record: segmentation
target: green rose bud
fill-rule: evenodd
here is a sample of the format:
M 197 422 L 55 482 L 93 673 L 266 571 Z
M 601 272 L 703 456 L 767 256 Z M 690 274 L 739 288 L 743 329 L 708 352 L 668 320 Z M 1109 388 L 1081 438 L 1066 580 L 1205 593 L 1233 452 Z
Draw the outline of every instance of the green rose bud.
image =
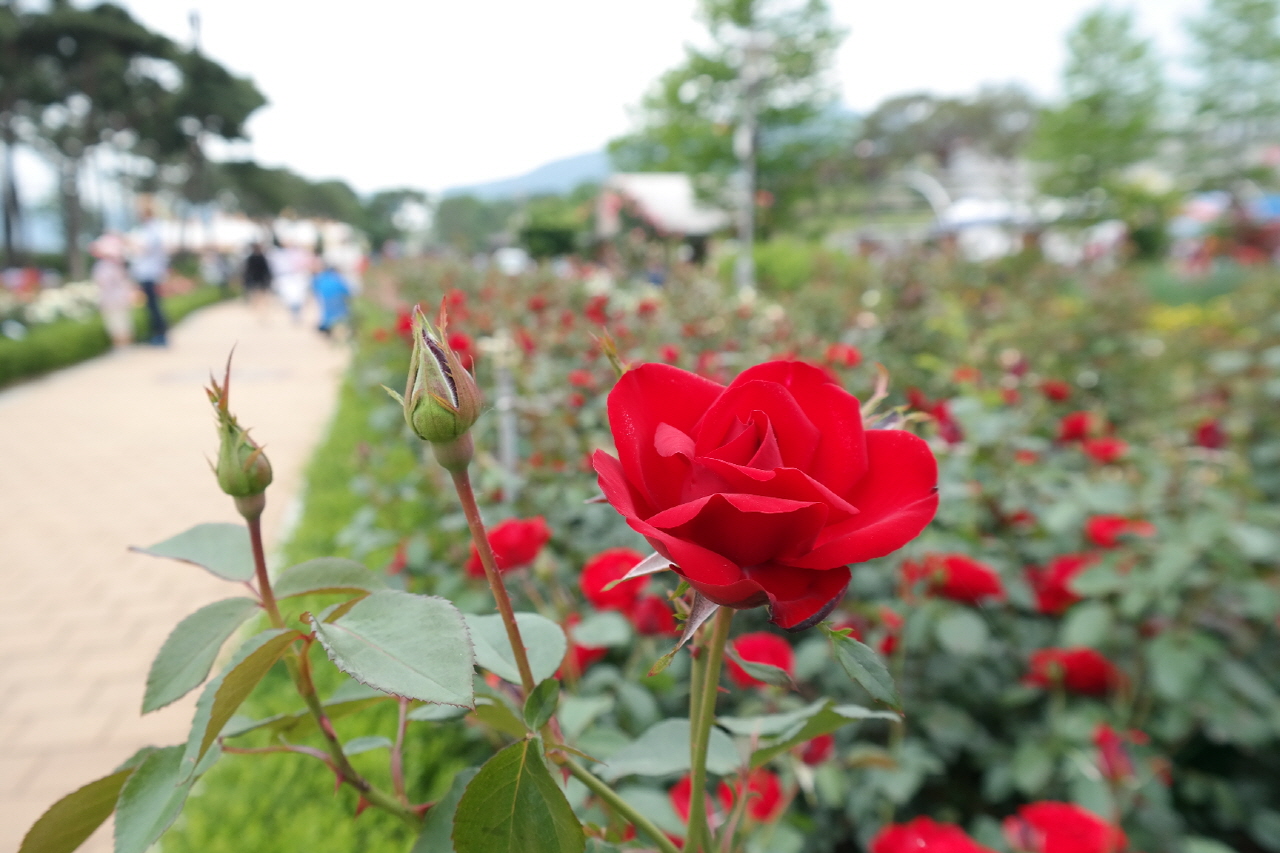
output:
M 225 493 L 238 499 L 261 495 L 272 481 L 272 468 L 262 449 L 238 423 L 236 419 L 229 411 L 229 381 L 231 361 L 229 357 L 223 383 L 220 387 L 215 378 L 211 377 L 211 386 L 206 391 L 215 411 L 220 441 L 217 463 L 211 466 L 215 472 L 219 486 Z
M 462 365 L 458 356 L 448 345 L 446 336 L 447 316 L 442 304 L 437 328 L 433 328 L 419 308 L 415 307 L 413 317 L 413 346 L 405 393 L 403 397 L 389 391 L 403 406 L 406 422 L 421 439 L 432 442 L 442 463 L 451 470 L 470 462 L 469 430 L 479 417 L 482 399 L 474 380 Z

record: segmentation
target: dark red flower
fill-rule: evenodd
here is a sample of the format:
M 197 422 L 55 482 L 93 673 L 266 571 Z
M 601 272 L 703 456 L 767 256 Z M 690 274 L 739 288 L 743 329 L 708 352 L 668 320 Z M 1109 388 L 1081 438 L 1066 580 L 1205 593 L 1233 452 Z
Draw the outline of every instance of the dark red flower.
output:
M 1082 444 L 1083 451 L 1092 459 L 1102 464 L 1109 464 L 1118 460 L 1126 454 L 1128 449 L 1127 443 L 1121 439 L 1114 437 L 1100 437 L 1102 438 L 1087 439 Z
M 531 519 L 510 519 L 500 523 L 489 529 L 488 540 L 494 552 L 498 569 L 503 572 L 523 567 L 533 562 L 550 537 L 550 531 L 543 517 L 538 516 Z M 474 543 L 466 567 L 467 574 L 477 577 L 484 577 L 484 570 Z
M 550 305 L 549 300 L 544 295 L 536 294 L 528 298 L 527 304 L 529 311 L 537 313 L 543 311 Z
M 1208 449 L 1221 449 L 1226 445 L 1227 437 L 1219 421 L 1215 419 L 1209 419 L 1199 424 L 1194 433 L 1193 442 L 1198 446 Z
M 1082 441 L 1099 432 L 1103 426 L 1100 417 L 1090 411 L 1077 411 L 1063 416 L 1059 423 L 1058 441 Z
M 782 669 L 790 675 L 794 675 L 794 653 L 790 644 L 780 636 L 766 632 L 756 632 L 742 635 L 731 642 L 731 646 L 736 654 L 745 661 L 771 665 Z M 729 678 L 740 687 L 763 686 L 766 683 L 751 676 L 733 660 L 726 659 Z
M 1071 589 L 1070 584 L 1074 578 L 1098 559 L 1094 554 L 1067 554 L 1052 559 L 1044 569 L 1029 567 L 1026 574 L 1036 596 L 1038 611 L 1048 615 L 1059 615 L 1082 598 Z
M 1045 396 L 1049 400 L 1061 402 L 1066 400 L 1070 397 L 1072 390 L 1071 385 L 1065 381 L 1053 379 L 1046 379 L 1040 384 L 1040 389 Z
M 1108 549 L 1119 547 L 1122 536 L 1151 537 L 1156 531 L 1154 525 L 1144 520 L 1132 520 L 1122 516 L 1110 515 L 1091 516 L 1085 523 L 1085 536 L 1096 546 Z
M 747 779 L 747 797 L 746 814 L 751 820 L 761 823 L 769 823 L 781 816 L 787 805 L 780 781 L 774 773 L 762 767 L 751 771 Z M 726 811 L 730 810 L 736 800 L 736 794 L 741 788 L 740 783 L 735 782 L 733 786 L 723 783 L 719 790 L 719 797 Z
M 596 325 L 606 325 L 608 321 L 608 310 L 609 296 L 606 294 L 600 294 L 590 298 L 584 308 L 583 313 L 586 318 Z
M 797 631 L 823 618 L 842 596 L 850 577 L 849 565 L 887 555 L 916 537 L 937 511 L 937 465 L 925 441 L 901 430 L 863 430 L 859 401 L 814 367 L 800 362 L 769 362 L 746 370 L 727 387 L 667 365 L 649 363 L 624 373 L 608 397 L 609 418 L 619 458 L 597 451 L 594 460 L 601 488 L 610 502 L 699 593 L 717 604 L 741 609 L 769 605 L 773 623 Z
M 659 354 L 662 361 L 668 364 L 674 364 L 678 362 L 680 358 L 681 352 L 678 346 L 671 344 L 664 344 L 659 349 Z
M 459 357 L 460 362 L 467 371 L 474 371 L 475 355 L 475 348 L 472 338 L 464 332 L 453 332 L 448 335 L 447 341 L 449 346 Z
M 961 828 L 951 824 L 938 823 L 923 815 L 904 824 L 896 824 L 885 827 L 872 839 L 869 849 L 871 853 L 994 853 L 989 849 L 972 840 Z
M 604 588 L 625 576 L 628 571 L 643 560 L 643 555 L 629 548 L 616 548 L 602 551 L 586 563 L 579 578 L 580 587 L 588 601 L 598 609 L 630 610 L 647 585 L 648 577 L 640 577 L 620 583 L 609 589 Z
M 1029 684 L 1048 688 L 1060 683 L 1068 691 L 1084 695 L 1103 696 L 1120 683 L 1121 676 L 1119 670 L 1106 658 L 1095 650 L 1087 648 L 1066 649 L 1052 648 L 1039 650 L 1032 654 L 1026 680 Z
M 630 619 L 636 631 L 644 636 L 672 636 L 680 634 L 670 603 L 665 597 L 657 595 L 641 596 L 630 609 Z
M 800 750 L 801 759 L 806 765 L 817 766 L 831 759 L 835 754 L 835 740 L 833 735 L 828 733 L 817 736 L 801 745 Z
M 1012 847 L 1019 853 L 1120 853 L 1127 848 L 1128 840 L 1122 830 L 1079 806 L 1073 804 L 1054 802 L 1037 802 L 1022 807 L 1016 815 L 1005 819 L 1004 832 Z
M 837 342 L 829 345 L 826 350 L 824 360 L 828 365 L 849 368 L 855 367 L 861 363 L 862 355 L 856 347 L 848 344 Z
M 1106 723 L 1101 723 L 1096 728 L 1094 734 L 1094 743 L 1098 750 L 1098 767 L 1103 777 L 1114 783 L 1134 778 L 1134 766 L 1126 744 L 1131 742 L 1131 738 L 1122 735 Z
M 903 573 L 909 583 L 924 581 L 929 591 L 942 597 L 968 604 L 978 604 L 983 598 L 1004 599 L 1005 592 L 999 575 L 991 568 L 980 562 L 960 554 L 927 554 L 920 564 L 908 561 L 903 564 Z

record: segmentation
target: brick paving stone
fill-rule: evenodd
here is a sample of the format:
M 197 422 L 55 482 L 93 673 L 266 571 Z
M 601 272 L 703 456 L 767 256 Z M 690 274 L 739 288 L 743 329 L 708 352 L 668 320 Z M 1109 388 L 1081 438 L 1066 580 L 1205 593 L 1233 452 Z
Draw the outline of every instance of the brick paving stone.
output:
M 282 310 L 255 317 L 245 305 L 227 303 L 200 311 L 173 330 L 168 348 L 132 347 L 0 393 L 0 650 L 0 853 L 15 852 L 26 829 L 54 800 L 111 771 L 140 747 L 184 741 L 194 707 L 195 693 L 145 718 L 139 709 L 148 664 L 174 625 L 187 614 L 216 599 L 246 594 L 243 586 L 222 581 L 197 568 L 129 552 L 129 545 L 150 545 L 203 521 L 239 521 L 230 500 L 218 491 L 205 459 L 217 454 L 212 412 L 203 391 L 211 371 L 220 372 L 234 344 L 231 407 L 267 450 L 275 474 L 262 524 L 269 549 L 279 541 L 284 521 L 296 515 L 304 466 L 328 423 L 347 355 L 307 325 L 293 326 Z M 108 824 L 81 849 L 93 853 L 111 851 L 111 830 Z

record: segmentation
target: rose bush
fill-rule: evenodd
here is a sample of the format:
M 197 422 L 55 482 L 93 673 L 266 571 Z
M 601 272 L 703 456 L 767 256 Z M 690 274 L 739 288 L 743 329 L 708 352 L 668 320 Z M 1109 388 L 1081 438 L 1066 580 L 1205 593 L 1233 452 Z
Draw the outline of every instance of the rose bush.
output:
M 843 595 L 850 578 L 849 565 L 885 556 L 914 539 L 933 517 L 937 507 L 937 467 L 928 445 L 913 434 L 896 430 L 864 430 L 860 403 L 820 369 L 796 360 L 762 364 L 742 372 L 728 387 L 664 364 L 646 364 L 624 374 L 608 397 L 608 408 L 618 459 L 600 450 L 593 459 L 601 487 L 611 504 L 699 593 L 718 605 L 741 609 L 768 605 L 773 623 L 792 631 L 811 626 L 829 613 Z

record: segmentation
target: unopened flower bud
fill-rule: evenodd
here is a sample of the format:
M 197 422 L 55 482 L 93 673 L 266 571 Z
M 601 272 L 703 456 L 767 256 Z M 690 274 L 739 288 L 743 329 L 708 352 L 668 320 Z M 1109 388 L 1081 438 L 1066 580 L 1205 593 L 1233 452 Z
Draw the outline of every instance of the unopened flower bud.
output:
M 458 355 L 449 345 L 446 332 L 447 317 L 442 304 L 437 329 L 433 327 L 420 310 L 415 308 L 413 316 L 413 348 L 404 397 L 390 393 L 402 403 L 406 422 L 420 438 L 438 445 L 451 444 L 465 436 L 478 418 L 481 407 L 481 395 L 471 374 L 464 368 Z
M 229 411 L 229 380 L 231 360 L 229 356 L 224 380 L 221 386 L 211 376 L 211 386 L 206 391 L 213 406 L 217 417 L 220 446 L 216 465 L 212 465 L 220 487 L 226 494 L 239 498 L 261 495 L 273 480 L 272 468 L 262 449 L 238 423 L 236 419 Z

